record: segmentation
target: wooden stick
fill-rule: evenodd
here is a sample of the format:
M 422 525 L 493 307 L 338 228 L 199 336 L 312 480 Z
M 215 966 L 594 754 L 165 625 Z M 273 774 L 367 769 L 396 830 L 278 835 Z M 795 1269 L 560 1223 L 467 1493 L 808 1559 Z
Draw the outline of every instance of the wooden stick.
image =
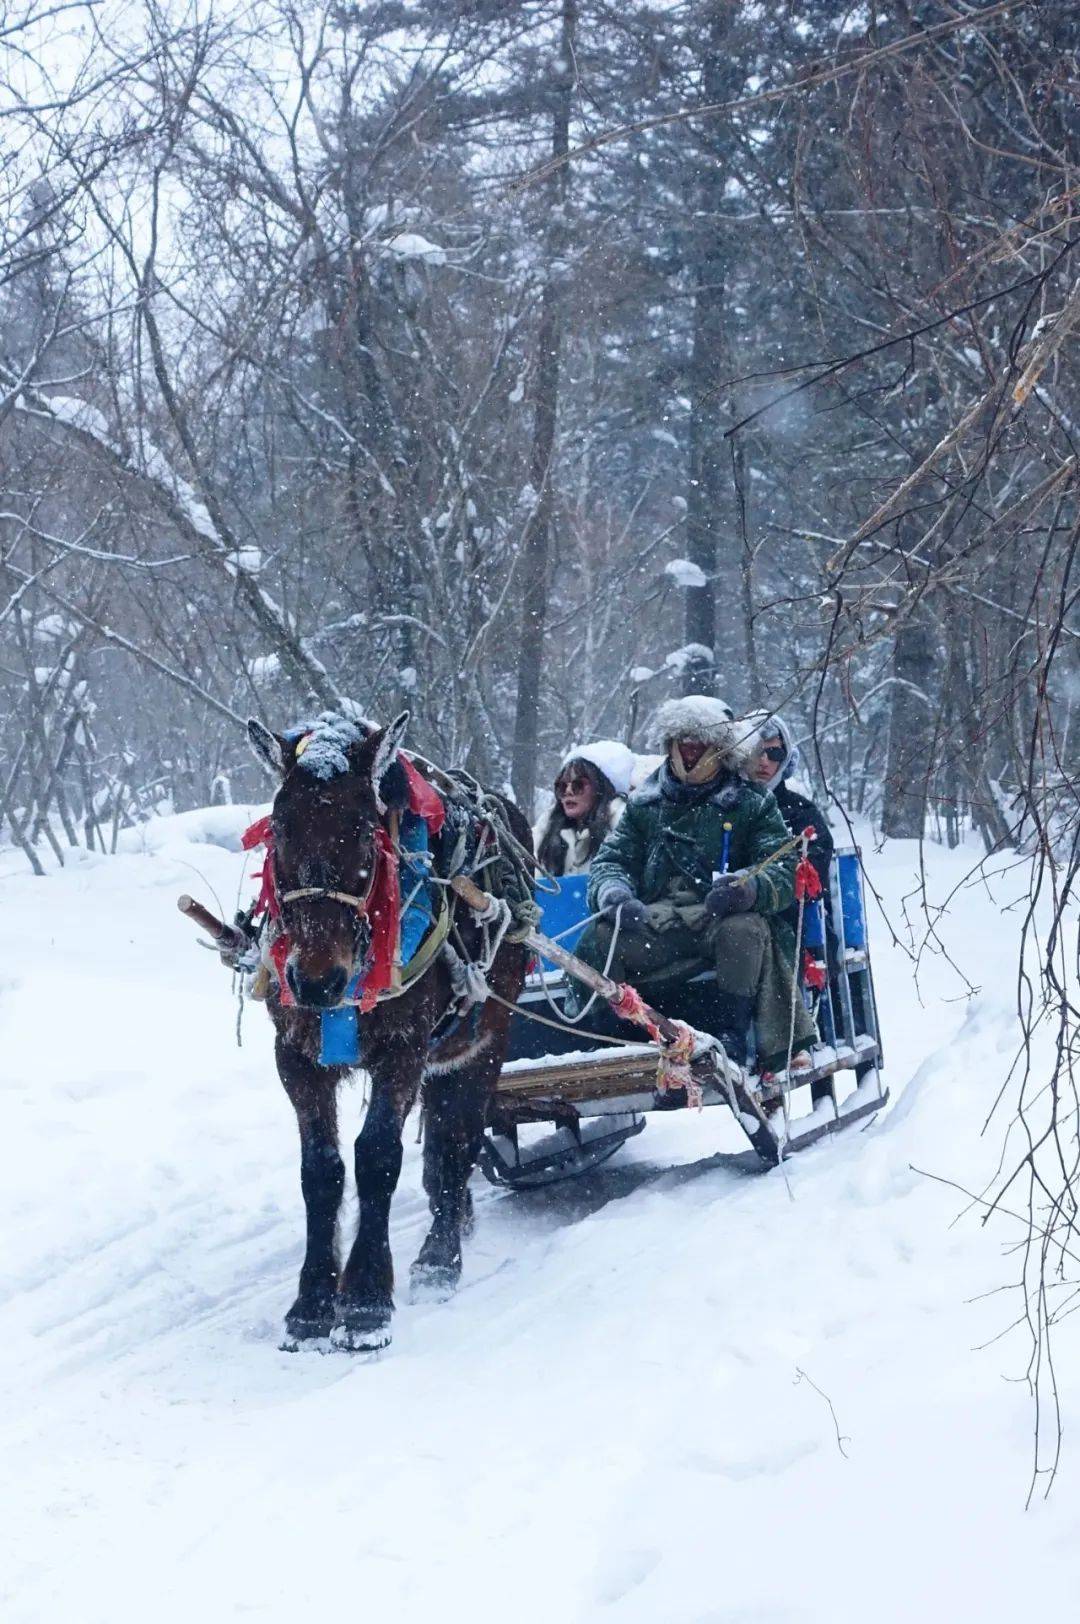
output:
M 220 946 L 239 948 L 246 945 L 247 940 L 243 932 L 224 923 L 208 910 L 185 893 L 177 899 L 178 910 L 201 928 Z

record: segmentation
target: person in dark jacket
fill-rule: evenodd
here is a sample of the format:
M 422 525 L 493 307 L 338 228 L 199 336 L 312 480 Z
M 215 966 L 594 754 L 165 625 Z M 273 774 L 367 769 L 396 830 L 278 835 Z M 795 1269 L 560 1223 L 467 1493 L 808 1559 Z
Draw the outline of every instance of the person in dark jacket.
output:
M 771 790 L 784 821 L 792 835 L 801 835 L 808 826 L 816 831 L 807 853 L 821 880 L 827 928 L 831 932 L 832 903 L 831 898 L 830 869 L 835 854 L 835 844 L 824 811 L 808 797 L 792 789 L 789 781 L 799 768 L 799 751 L 788 726 L 779 715 L 761 711 L 752 713 L 743 719 L 751 738 L 753 749 L 751 772 L 755 782 Z M 798 904 L 793 902 L 783 915 L 794 933 L 798 923 Z M 834 954 L 830 942 L 830 962 Z
M 591 867 L 589 909 L 602 915 L 587 928 L 576 950 L 588 963 L 634 985 L 659 1008 L 687 978 L 706 968 L 715 970 L 722 1015 L 720 1036 L 734 1059 L 745 1060 L 749 1025 L 756 1014 L 759 1061 L 763 1070 L 779 1070 L 787 1061 L 792 1006 L 796 1006 L 794 1069 L 809 1063 L 802 1045 L 816 1037 L 811 1018 L 792 993 L 790 931 L 781 918 L 793 900 L 794 852 L 782 851 L 790 837 L 771 793 L 749 779 L 753 740 L 724 701 L 693 694 L 661 705 L 653 721 L 653 739 L 664 751 L 662 763 L 629 798 L 622 820 L 602 845 Z M 571 1011 L 585 1001 L 574 991 Z
M 839 1007 L 835 980 L 839 959 L 839 946 L 834 929 L 830 868 L 835 854 L 834 842 L 824 811 L 808 797 L 794 790 L 789 781 L 798 769 L 799 752 L 787 724 L 776 713 L 756 712 L 744 718 L 744 724 L 753 732 L 752 741 L 755 746 L 751 769 L 755 781 L 771 789 L 784 820 L 792 834 L 801 834 L 809 826 L 815 831 L 807 853 L 821 880 L 824 909 L 825 955 L 835 1008 Z M 793 954 L 799 929 L 798 904 L 794 901 L 784 916 L 790 929 Z M 797 978 L 802 988 L 806 969 L 805 955 L 800 946 Z M 812 1006 L 817 1010 L 816 993 L 810 993 Z

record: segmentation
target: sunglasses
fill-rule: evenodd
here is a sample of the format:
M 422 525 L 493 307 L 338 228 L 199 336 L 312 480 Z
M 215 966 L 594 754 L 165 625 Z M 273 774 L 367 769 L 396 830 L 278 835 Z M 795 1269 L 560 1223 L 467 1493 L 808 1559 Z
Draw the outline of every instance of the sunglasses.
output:
M 580 795 L 588 786 L 588 780 L 583 777 L 575 777 L 556 784 L 556 794 L 561 798 L 567 794 Z
M 783 761 L 787 753 L 784 745 L 776 745 L 763 748 L 760 753 L 763 758 L 778 764 Z

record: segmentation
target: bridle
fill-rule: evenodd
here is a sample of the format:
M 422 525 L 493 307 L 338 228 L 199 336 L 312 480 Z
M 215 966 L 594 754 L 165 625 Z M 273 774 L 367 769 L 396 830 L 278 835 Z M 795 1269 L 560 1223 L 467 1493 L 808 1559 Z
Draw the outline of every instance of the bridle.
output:
M 279 905 L 299 900 L 309 899 L 332 900 L 354 908 L 361 917 L 366 915 L 374 888 L 378 866 L 378 852 L 371 865 L 366 892 L 361 897 L 333 888 L 316 886 L 300 887 L 278 895 Z
M 360 913 L 366 912 L 371 893 L 371 886 L 363 898 L 334 889 L 319 887 L 305 887 L 292 890 L 279 896 L 279 903 L 283 904 L 297 900 L 314 898 L 334 900 L 352 907 Z

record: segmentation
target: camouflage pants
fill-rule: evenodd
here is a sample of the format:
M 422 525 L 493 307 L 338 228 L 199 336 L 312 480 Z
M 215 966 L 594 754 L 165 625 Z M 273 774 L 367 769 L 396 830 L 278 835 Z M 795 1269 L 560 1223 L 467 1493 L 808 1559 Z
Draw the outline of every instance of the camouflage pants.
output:
M 678 908 L 662 902 L 650 908 L 647 927 L 637 931 L 620 931 L 608 973 L 616 980 L 630 982 L 663 1012 L 666 995 L 703 970 L 715 970 L 720 993 L 753 1000 L 758 1053 L 771 1068 L 784 1063 L 788 1048 L 794 990 L 792 973 L 777 946 L 767 920 L 760 913 L 743 913 L 720 920 L 709 919 L 702 908 Z M 597 970 L 606 968 L 614 927 L 604 919 L 589 924 L 574 951 Z M 796 1051 L 818 1039 L 814 1023 L 798 992 L 794 992 L 795 1025 L 792 1043 Z

